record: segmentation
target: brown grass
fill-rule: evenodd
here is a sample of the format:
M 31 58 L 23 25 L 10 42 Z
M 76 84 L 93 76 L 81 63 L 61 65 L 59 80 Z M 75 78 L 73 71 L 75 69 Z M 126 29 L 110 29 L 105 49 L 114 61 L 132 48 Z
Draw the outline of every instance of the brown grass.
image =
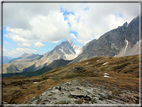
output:
M 115 57 L 107 57 L 109 58 L 101 57 L 97 57 L 87 60 L 72 64 L 61 67 L 56 68 L 39 76 L 33 77 L 24 77 L 22 76 L 18 77 L 16 76 L 7 78 L 3 78 L 3 90 L 2 95 L 3 93 L 3 98 L 2 100 L 7 102 L 11 104 L 20 104 L 25 102 L 33 97 L 38 96 L 44 92 L 48 90 L 47 89 L 60 84 L 77 79 L 83 79 L 89 81 L 93 83 L 99 83 L 97 84 L 107 85 L 109 89 L 113 90 L 112 86 L 115 85 L 121 88 L 130 90 L 134 90 L 138 91 L 139 87 L 139 57 L 140 56 L 136 55 L 135 56 L 123 57 L 119 58 Z M 97 76 L 93 75 L 94 70 L 84 69 L 84 68 L 79 72 L 71 72 L 72 68 L 77 66 L 88 67 L 94 68 L 99 70 L 101 71 L 97 73 Z M 105 78 L 103 77 L 103 73 L 109 73 L 109 76 L 113 78 Z M 110 62 L 109 63 L 105 65 L 101 65 L 106 62 Z M 116 92 L 114 92 L 115 95 L 119 94 Z M 99 63 L 95 61 L 100 60 Z M 38 81 L 38 83 L 32 83 L 35 82 Z M 63 102 L 58 102 L 61 103 L 65 103 Z

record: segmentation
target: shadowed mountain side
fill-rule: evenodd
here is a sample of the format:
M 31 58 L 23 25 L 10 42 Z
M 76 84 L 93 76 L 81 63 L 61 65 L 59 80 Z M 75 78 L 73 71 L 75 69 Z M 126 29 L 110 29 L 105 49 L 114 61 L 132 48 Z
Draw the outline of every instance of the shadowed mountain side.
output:
M 52 62 L 52 63 L 47 66 L 46 66 L 41 69 L 34 72 L 27 72 L 30 71 L 33 67 L 32 66 L 24 69 L 25 70 L 21 73 L 13 73 L 3 74 L 3 78 L 7 77 L 16 76 L 24 76 L 28 77 L 37 76 L 49 71 L 57 67 L 65 66 L 66 65 L 73 60 L 69 60 L 59 59 L 61 60 L 56 60 Z

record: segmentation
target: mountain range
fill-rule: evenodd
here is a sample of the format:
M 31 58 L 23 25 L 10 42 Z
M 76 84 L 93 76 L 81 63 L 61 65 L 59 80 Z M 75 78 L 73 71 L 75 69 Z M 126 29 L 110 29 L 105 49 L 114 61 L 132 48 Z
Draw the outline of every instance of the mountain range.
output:
M 82 48 L 74 45 L 72 41 L 71 40 L 67 40 L 61 43 L 61 44 L 56 46 L 52 51 L 48 52 L 43 55 L 35 54 L 31 54 L 25 53 L 20 57 L 10 60 L 9 63 L 4 65 L 3 68 L 3 73 L 14 73 L 29 72 L 33 72 L 41 69 L 46 66 L 47 66 L 53 62 L 55 60 L 61 59 L 66 60 L 71 60 L 78 56 L 79 53 L 81 52 Z
M 19 61 L 17 62 L 26 61 L 24 62 L 28 61 L 26 62 L 31 61 L 29 62 L 34 61 L 31 59 L 37 58 L 38 61 L 42 56 L 43 58 L 43 55 L 36 54 L 32 54 L 24 53 L 21 57 L 15 58 L 10 60 L 8 63 L 15 62 Z
M 38 70 L 44 69 L 52 64 L 52 62 L 59 60 L 60 62 L 62 59 L 62 63 L 66 60 L 70 60 L 68 63 L 62 64 L 61 65 L 57 64 L 58 65 L 55 64 L 54 63 L 51 68 L 53 68 L 60 66 L 63 66 L 67 64 L 70 64 L 88 59 L 93 57 L 102 56 L 111 56 L 120 57 L 134 55 L 139 54 L 139 45 L 141 45 L 141 41 L 139 37 L 139 30 L 140 26 L 139 21 L 139 17 L 137 17 L 133 19 L 129 24 L 126 22 L 121 26 L 119 26 L 119 27 L 107 32 L 101 36 L 100 37 L 99 39 L 95 39 L 89 42 L 84 46 L 82 48 L 74 45 L 72 41 L 71 40 L 67 40 L 63 42 L 59 45 L 57 45 L 54 49 L 49 52 L 45 53 L 44 55 L 34 54 L 30 54 L 26 53 L 21 56 L 21 57 L 10 60 L 8 64 L 4 64 L 3 69 L 3 73 L 20 73 L 35 72 Z M 53 65 L 56 66 L 54 67 L 53 66 Z
M 121 26 L 108 32 L 107 32 L 101 36 L 100 37 L 98 40 L 95 39 L 88 43 L 83 47 L 83 52 L 71 62 L 70 63 L 70 64 L 73 63 L 87 59 L 94 57 L 101 56 L 115 56 L 119 57 L 133 55 L 139 54 L 139 42 L 141 45 L 141 41 L 139 41 L 139 17 L 135 18 L 128 24 L 126 21 L 122 26 Z
M 3 56 L 3 64 L 5 64 L 9 62 L 12 58 L 13 57 Z M 0 62 L 1 60 L 1 55 L 0 57 Z M 1 61 L 0 63 L 1 65 Z

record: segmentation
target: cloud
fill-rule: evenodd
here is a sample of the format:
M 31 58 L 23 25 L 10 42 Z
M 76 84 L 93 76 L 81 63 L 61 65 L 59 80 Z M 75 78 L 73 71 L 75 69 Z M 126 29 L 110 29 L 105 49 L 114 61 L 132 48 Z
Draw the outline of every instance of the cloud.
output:
M 7 51 L 3 45 L 3 52 L 7 52 L 8 50 Z M 2 49 L 1 47 L 0 50 Z
M 64 39 L 71 39 L 73 38 L 71 34 L 69 32 L 69 27 L 67 23 L 67 21 L 64 21 L 64 17 L 62 13 L 54 12 L 52 12 L 52 13 L 45 17 L 46 16 L 39 16 L 34 18 L 30 21 L 29 22 L 32 27 L 30 28 L 32 29 L 26 29 L 17 28 L 7 27 L 6 29 L 10 38 L 19 45 L 17 46 L 22 46 L 22 44 L 27 46 L 31 46 L 31 44 L 32 44 L 39 41 L 44 42 L 53 42 L 58 41 Z
M 7 38 L 8 38 L 10 37 L 6 34 L 3 35 Z
M 11 44 L 5 41 L 4 43 L 8 45 L 12 45 Z
M 75 15 L 70 14 L 67 16 L 66 16 L 68 19 L 68 23 L 72 24 L 70 29 L 77 32 L 77 41 L 83 45 L 84 45 L 89 41 L 93 39 L 97 39 L 102 35 L 110 30 L 111 30 L 118 27 L 119 26 L 123 25 L 126 21 L 129 22 L 135 17 L 137 17 L 139 14 L 139 4 L 137 3 L 131 4 L 133 3 L 122 3 L 118 4 L 114 3 L 107 4 L 103 3 L 96 3 L 98 4 L 92 3 L 88 3 L 84 4 L 81 4 L 76 7 L 74 4 L 66 4 L 62 7 L 64 7 L 64 10 L 72 11 Z M 85 10 L 84 9 L 84 8 L 89 8 Z
M 9 51 L 4 48 L 3 49 L 3 50 L 4 51 Z
M 40 48 L 46 45 L 44 45 L 44 44 L 40 42 L 36 42 L 35 44 L 34 42 L 35 47 Z
M 42 15 L 47 16 L 50 12 L 55 11 L 57 11 L 59 8 L 57 3 L 4 3 L 3 6 L 3 22 L 4 26 L 10 25 L 11 26 L 13 27 L 11 28 L 20 28 L 25 30 L 26 29 L 31 29 L 32 26 L 30 25 L 29 20 L 33 19 L 35 17 L 39 17 L 37 16 Z
M 32 45 L 29 43 L 18 43 L 18 46 L 23 47 L 30 47 Z
M 15 49 L 13 47 L 12 51 L 8 51 L 7 54 L 10 56 L 14 56 L 15 57 L 19 56 L 24 53 L 33 53 L 37 52 L 37 50 L 33 50 L 28 48 L 19 48 L 19 47 Z
M 6 29 L 8 33 L 6 37 L 10 38 L 15 42 L 19 45 L 18 46 L 28 47 L 37 42 L 51 42 L 56 43 L 63 39 L 76 39 L 80 44 L 84 45 L 89 41 L 93 39 L 97 39 L 106 32 L 124 24 L 122 23 L 129 22 L 135 17 L 139 15 L 139 3 L 43 3 L 45 4 L 39 3 L 15 3 L 9 4 L 11 3 L 4 3 L 3 7 L 3 22 L 4 26 L 8 26 Z M 71 31 L 75 31 L 77 32 L 77 36 L 74 35 L 69 33 Z M 66 14 L 63 12 L 69 12 L 74 14 Z M 66 20 L 63 19 L 65 18 Z

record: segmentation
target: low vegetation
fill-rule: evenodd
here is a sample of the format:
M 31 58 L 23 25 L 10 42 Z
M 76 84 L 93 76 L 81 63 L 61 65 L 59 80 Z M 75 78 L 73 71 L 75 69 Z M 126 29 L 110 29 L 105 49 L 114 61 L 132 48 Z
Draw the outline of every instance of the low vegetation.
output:
M 91 82 L 94 83 L 105 85 L 107 85 L 110 91 L 111 89 L 113 93 L 112 94 L 116 96 L 120 94 L 118 90 L 112 90 L 113 89 L 113 85 L 117 85 L 119 88 L 124 89 L 139 91 L 139 57 L 140 56 L 136 55 L 135 56 L 119 57 L 96 57 L 83 61 L 68 65 L 61 67 L 56 68 L 47 72 L 46 72 L 45 68 L 44 71 L 45 73 L 41 75 L 30 77 L 20 76 L 16 76 L 5 78 L 3 78 L 2 86 L 3 90 L 2 94 L 3 94 L 2 100 L 8 103 L 13 104 L 21 104 L 32 98 L 36 96 L 38 96 L 52 87 L 73 80 L 80 79 L 80 83 L 82 79 L 83 80 L 86 80 Z M 109 78 L 103 77 L 104 73 L 108 73 L 110 77 L 107 77 Z M 71 102 L 58 102 L 58 104 L 68 104 Z M 83 103 L 82 102 L 82 100 L 78 101 L 75 101 L 79 104 Z M 37 98 L 37 103 L 41 100 Z M 107 64 L 103 65 L 103 64 L 107 62 L 109 62 Z M 95 98 L 94 100 L 92 99 L 93 102 L 95 102 Z M 70 98 L 73 96 L 67 96 Z
M 70 101 L 61 101 L 56 103 L 54 104 L 70 104 Z

